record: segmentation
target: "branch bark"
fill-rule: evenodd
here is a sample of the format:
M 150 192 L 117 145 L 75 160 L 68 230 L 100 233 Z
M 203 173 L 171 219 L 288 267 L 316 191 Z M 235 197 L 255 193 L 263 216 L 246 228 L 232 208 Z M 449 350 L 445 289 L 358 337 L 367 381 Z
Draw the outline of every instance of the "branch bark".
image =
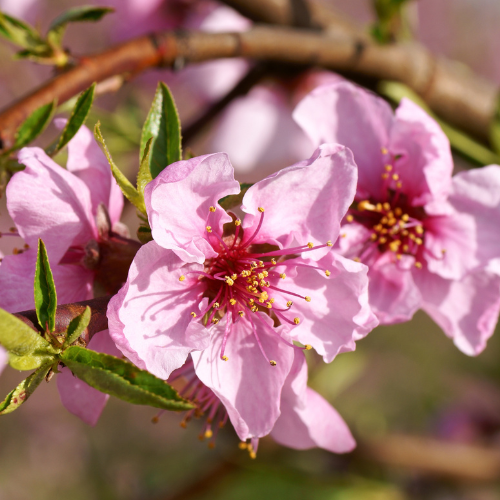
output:
M 495 86 L 473 75 L 464 72 L 462 67 L 445 60 L 437 60 L 424 48 L 416 44 L 378 46 L 349 33 L 320 33 L 312 31 L 275 26 L 271 27 L 261 26 L 242 33 L 165 32 L 132 40 L 96 55 L 83 58 L 78 66 L 54 78 L 34 92 L 11 105 L 0 114 L 0 138 L 4 149 L 13 145 L 16 130 L 22 121 L 40 106 L 55 99 L 62 103 L 85 89 L 94 81 L 100 82 L 118 74 L 132 75 L 156 66 L 172 66 L 175 61 L 194 63 L 221 58 L 242 57 L 263 61 L 277 61 L 292 64 L 308 64 L 375 78 L 402 82 L 419 94 L 436 113 L 450 123 L 486 142 L 489 138 L 491 123 L 496 111 L 497 91 Z

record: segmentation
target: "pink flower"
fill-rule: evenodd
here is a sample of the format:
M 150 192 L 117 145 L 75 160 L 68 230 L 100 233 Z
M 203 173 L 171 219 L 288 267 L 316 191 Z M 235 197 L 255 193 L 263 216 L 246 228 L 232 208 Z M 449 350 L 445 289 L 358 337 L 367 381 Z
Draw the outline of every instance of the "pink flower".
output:
M 134 362 L 162 378 L 168 378 L 173 371 L 183 365 L 191 352 L 197 377 L 222 401 L 239 436 L 243 439 L 263 436 L 270 432 L 280 414 L 280 394 L 292 367 L 297 341 L 309 348 L 313 347 L 329 362 L 339 353 L 355 349 L 355 340 L 367 334 L 377 323 L 367 305 L 365 267 L 329 251 L 340 230 L 340 222 L 352 199 L 356 180 L 355 169 L 350 152 L 341 146 L 328 145 L 317 149 L 312 158 L 276 173 L 248 189 L 237 213 L 246 214 L 242 222 L 235 214 L 222 210 L 218 202 L 226 196 L 239 193 L 239 184 L 234 180 L 232 166 L 224 153 L 203 156 L 171 165 L 146 187 L 145 199 L 154 240 L 140 248 L 130 269 L 127 283 L 108 306 L 110 335 L 123 353 Z
M 336 453 L 350 452 L 355 446 L 355 442 L 346 424 L 333 407 L 316 392 L 307 387 L 307 366 L 304 355 L 296 350 L 292 366 L 283 386 L 281 394 L 280 409 L 281 413 L 271 431 L 271 436 L 279 443 L 295 449 L 306 449 L 314 447 L 320 447 Z M 249 429 L 229 405 L 227 410 L 215 393 L 198 378 L 193 361 L 189 359 L 182 367 L 172 373 L 168 381 L 172 383 L 183 379 L 185 385 L 180 392 L 182 396 L 196 403 L 198 408 L 187 412 L 181 424 L 184 428 L 193 416 L 207 415 L 199 438 L 210 439 L 209 446 L 213 447 L 219 430 L 225 425 L 231 412 L 231 420 L 237 423 L 235 429 L 242 441 L 246 441 Z M 259 438 L 252 438 L 251 442 L 242 444 L 242 448 L 247 448 L 251 456 L 255 457 Z
M 451 176 L 453 166 L 448 140 L 437 124 L 420 108 L 408 100 L 403 100 L 394 115 L 388 105 L 381 99 L 349 83 L 341 83 L 316 89 L 299 104 L 294 113 L 295 118 L 315 144 L 338 142 L 350 148 L 358 165 L 359 177 L 355 200 L 343 222 L 344 239 L 338 244 L 344 255 L 366 263 L 370 268 L 370 303 L 382 323 L 392 323 L 409 320 L 419 307 L 431 316 L 466 354 L 475 355 L 482 351 L 495 326 L 500 306 L 499 277 L 483 269 L 490 259 L 499 255 L 500 243 L 495 226 L 499 213 L 500 168 L 496 166 Z
M 6 350 L 1 346 L 0 347 L 0 374 L 1 374 L 8 363 L 8 354 Z
M 108 236 L 103 233 L 108 229 L 123 233 L 127 230 L 119 221 L 123 205 L 123 196 L 111 174 L 107 160 L 87 128 L 83 126 L 68 145 L 68 156 L 67 169 L 60 167 L 39 148 L 25 148 L 20 151 L 18 160 L 27 167 L 13 176 L 7 187 L 7 208 L 19 232 L 10 234 L 24 239 L 28 248 L 20 253 L 4 257 L 0 269 L 0 306 L 10 312 L 15 312 L 34 308 L 33 284 L 38 238 L 42 238 L 47 248 L 60 304 L 89 299 L 93 297 L 92 288 L 101 252 L 99 245 Z M 106 228 L 110 221 L 111 228 Z

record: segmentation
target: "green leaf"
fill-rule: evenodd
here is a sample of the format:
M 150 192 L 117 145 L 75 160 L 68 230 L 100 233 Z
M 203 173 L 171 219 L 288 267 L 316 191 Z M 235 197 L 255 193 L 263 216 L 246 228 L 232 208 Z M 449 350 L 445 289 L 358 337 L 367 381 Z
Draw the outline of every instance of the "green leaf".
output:
M 55 46 L 60 46 L 67 24 L 73 22 L 94 22 L 98 21 L 108 13 L 114 12 L 114 9 L 105 7 L 87 6 L 75 7 L 64 12 L 53 20 L 49 27 L 47 37 L 51 44 Z
M 19 370 L 30 370 L 38 368 L 47 363 L 53 362 L 55 355 L 60 351 L 53 348 L 39 333 L 35 331 L 22 321 L 16 317 L 0 308 L 0 343 L 9 353 L 9 363 L 12 368 Z
M 19 384 L 14 390 L 10 392 L 0 404 L 0 415 L 8 414 L 14 411 L 29 398 L 44 379 L 51 367 L 51 364 L 45 364 Z
M 62 362 L 79 378 L 91 386 L 102 392 L 109 394 L 134 404 L 150 406 L 163 409 L 176 411 L 192 409 L 193 405 L 179 396 L 179 395 L 169 384 L 146 371 L 138 368 L 128 362 L 112 356 L 75 346 L 70 346 L 61 356 Z
M 77 100 L 66 125 L 63 130 L 55 147 L 50 149 L 50 154 L 54 155 L 62 149 L 76 134 L 82 125 L 85 123 L 93 102 L 96 84 L 94 82 L 88 89 L 81 93 Z
M 100 123 L 98 122 L 94 129 L 94 133 L 96 140 L 100 143 L 109 163 L 113 175 L 124 195 L 134 206 L 143 213 L 146 214 L 146 208 L 144 202 L 144 198 L 130 182 L 114 163 L 103 138 L 100 128 Z
M 45 44 L 35 29 L 21 20 L 8 15 L 6 13 L 0 12 L 0 35 L 15 44 L 27 49 L 31 49 L 37 46 Z
M 253 184 L 249 183 L 240 183 L 240 187 L 241 189 L 240 193 L 233 195 L 229 195 L 219 200 L 219 204 L 224 210 L 228 210 L 241 205 L 244 196 L 247 191 Z
M 137 236 L 139 240 L 142 244 L 145 244 L 153 240 L 151 228 L 147 225 L 144 224 L 139 226 L 137 230 Z
M 42 106 L 33 112 L 21 125 L 17 131 L 15 143 L 12 150 L 20 149 L 34 140 L 38 135 L 42 133 L 45 128 L 51 120 L 56 107 L 56 100 L 52 101 L 52 102 Z
M 38 251 L 35 274 L 34 285 L 34 293 L 36 313 L 40 325 L 45 331 L 48 326 L 48 331 L 52 332 L 55 328 L 55 320 L 57 305 L 57 297 L 56 290 L 46 249 L 43 242 L 39 237 L 38 244 Z
M 151 171 L 149 167 L 150 157 L 150 150 L 153 139 L 152 136 L 147 142 L 144 149 L 143 157 L 141 161 L 137 179 L 137 190 L 140 194 L 144 195 L 144 190 L 146 186 L 152 179 Z
M 67 347 L 77 340 L 88 326 L 91 318 L 91 310 L 89 306 L 87 306 L 83 313 L 72 320 L 69 325 L 67 331 L 67 337 L 64 343 L 63 348 Z
M 159 82 L 153 102 L 146 120 L 143 127 L 141 137 L 141 160 L 143 157 L 147 142 L 151 138 L 153 138 L 152 147 L 149 162 L 149 166 L 153 179 L 167 166 L 182 159 L 181 129 L 179 116 L 172 96 L 167 86 L 163 82 Z

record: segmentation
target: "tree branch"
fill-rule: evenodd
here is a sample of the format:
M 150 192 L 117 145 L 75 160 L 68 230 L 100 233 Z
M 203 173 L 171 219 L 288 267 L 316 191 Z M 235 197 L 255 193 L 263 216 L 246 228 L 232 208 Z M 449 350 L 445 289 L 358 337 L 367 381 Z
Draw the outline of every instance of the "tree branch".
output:
M 416 44 L 379 46 L 362 40 L 355 35 L 343 34 L 326 34 L 290 28 L 261 26 L 243 33 L 166 32 L 146 37 L 137 38 L 96 55 L 83 58 L 78 66 L 54 78 L 31 94 L 21 99 L 0 113 L 0 136 L 4 149 L 12 146 L 17 128 L 27 116 L 40 106 L 56 99 L 61 103 L 76 95 L 95 81 L 99 82 L 118 74 L 132 75 L 152 67 L 165 65 L 170 66 L 177 60 L 194 63 L 220 58 L 235 57 L 245 57 L 262 61 L 277 61 L 294 64 L 310 64 L 338 71 L 346 71 L 375 78 L 402 82 L 419 94 L 436 113 L 447 121 L 487 142 L 489 138 L 490 126 L 496 110 L 497 90 L 495 86 L 470 74 L 464 74 L 462 68 L 443 60 L 436 60 L 427 50 Z

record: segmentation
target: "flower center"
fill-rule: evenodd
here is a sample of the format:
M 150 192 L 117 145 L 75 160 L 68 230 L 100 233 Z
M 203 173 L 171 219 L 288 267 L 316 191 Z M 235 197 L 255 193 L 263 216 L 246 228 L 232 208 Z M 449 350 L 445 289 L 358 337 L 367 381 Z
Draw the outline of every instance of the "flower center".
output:
M 229 228 L 225 226 L 223 235 L 218 235 L 209 224 L 211 215 L 216 210 L 211 206 L 206 228 L 206 238 L 218 255 L 205 261 L 204 270 L 188 273 L 199 275 L 199 279 L 205 286 L 203 297 L 208 299 L 208 305 L 202 312 L 201 320 L 205 324 L 217 324 L 225 317 L 226 325 L 220 356 L 222 360 L 227 361 L 228 357 L 224 354 L 227 342 L 234 325 L 240 321 L 247 321 L 262 353 L 271 366 L 276 366 L 276 362 L 267 356 L 257 333 L 256 325 L 259 321 L 265 330 L 271 331 L 290 347 L 309 350 L 312 346 L 299 347 L 281 337 L 263 318 L 264 314 L 270 316 L 276 325 L 287 323 L 294 326 L 300 324 L 300 317 L 289 314 L 293 306 L 293 301 L 284 299 L 283 296 L 294 297 L 310 302 L 311 298 L 281 287 L 279 283 L 287 278 L 285 272 L 288 266 L 292 268 L 299 266 L 313 268 L 324 272 L 327 277 L 331 274 L 329 270 L 306 263 L 298 254 L 326 247 L 333 247 L 331 242 L 315 247 L 312 243 L 292 248 L 282 249 L 270 244 L 253 244 L 262 226 L 264 218 L 264 208 L 259 207 L 260 221 L 255 231 L 249 238 L 244 234 L 240 220 L 235 217 Z M 183 281 L 185 277 L 180 275 L 179 280 Z M 192 311 L 191 315 L 196 319 L 196 314 Z

